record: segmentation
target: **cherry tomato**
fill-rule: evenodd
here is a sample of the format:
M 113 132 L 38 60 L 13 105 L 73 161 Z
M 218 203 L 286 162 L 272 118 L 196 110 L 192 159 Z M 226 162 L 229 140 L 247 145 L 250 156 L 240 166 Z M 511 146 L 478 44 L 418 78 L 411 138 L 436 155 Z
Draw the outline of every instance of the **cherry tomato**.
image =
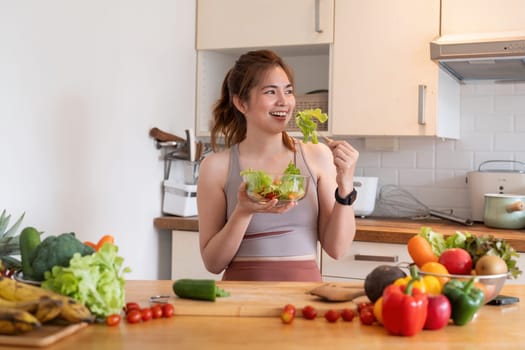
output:
M 157 304 L 151 307 L 152 313 L 152 317 L 155 319 L 161 318 L 163 315 L 163 313 L 162 306 Z
M 142 315 L 140 310 L 138 309 L 133 309 L 129 311 L 126 316 L 127 322 L 132 324 L 137 323 L 139 323 L 142 319 Z
M 333 309 L 331 309 L 327 311 L 324 316 L 327 321 L 333 323 L 337 321 L 340 317 L 340 312 Z
M 294 317 L 296 314 L 296 307 L 292 304 L 286 304 L 283 309 L 283 312 L 288 312 L 292 314 Z
M 312 306 L 310 305 L 306 305 L 302 310 L 302 314 L 305 319 L 311 320 L 316 318 L 317 317 L 317 313 L 316 309 Z
M 134 302 L 128 302 L 127 304 L 126 302 L 125 310 L 126 314 L 130 312 L 132 310 L 139 310 L 141 309 L 138 303 Z
M 162 305 L 162 316 L 166 318 L 169 318 L 173 316 L 175 312 L 175 309 L 173 305 L 169 303 L 167 303 Z
M 106 317 L 106 324 L 109 326 L 115 326 L 119 324 L 121 320 L 121 316 L 118 314 L 113 314 Z
M 358 308 L 357 310 L 359 314 L 363 309 L 371 307 L 373 307 L 373 304 L 370 302 L 361 302 L 359 303 L 358 304 Z
M 342 310 L 341 315 L 343 320 L 346 321 L 351 322 L 355 316 L 356 315 L 354 311 L 352 309 L 346 308 Z
M 266 199 L 271 200 L 277 197 L 278 196 L 274 193 L 272 192 L 265 195 L 265 197 Z
M 153 314 L 151 308 L 144 308 L 140 310 L 141 314 L 142 321 L 146 321 L 150 320 L 153 316 Z
M 289 311 L 290 310 L 286 310 L 282 312 L 280 317 L 283 323 L 288 324 L 292 323 L 295 317 L 295 314 Z
M 371 308 L 365 308 L 360 311 L 359 316 L 360 320 L 363 325 L 372 325 L 376 320 L 376 319 Z

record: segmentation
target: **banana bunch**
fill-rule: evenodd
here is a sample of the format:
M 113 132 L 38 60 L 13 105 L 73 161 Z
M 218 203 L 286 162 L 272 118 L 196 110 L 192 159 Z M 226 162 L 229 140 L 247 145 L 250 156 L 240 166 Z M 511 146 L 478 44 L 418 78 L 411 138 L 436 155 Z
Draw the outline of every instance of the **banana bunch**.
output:
M 72 298 L 47 290 L 4 277 L 0 277 L 0 334 L 10 334 L 23 333 L 39 327 L 45 323 L 53 321 L 60 321 L 68 323 L 93 322 L 95 318 L 87 307 Z

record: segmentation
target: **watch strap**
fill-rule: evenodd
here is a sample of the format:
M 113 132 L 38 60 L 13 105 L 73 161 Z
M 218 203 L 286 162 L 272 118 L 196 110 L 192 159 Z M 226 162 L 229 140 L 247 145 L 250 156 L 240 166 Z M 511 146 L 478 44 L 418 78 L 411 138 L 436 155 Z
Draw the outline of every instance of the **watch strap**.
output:
M 338 188 L 336 188 L 335 193 L 335 198 L 337 202 L 343 205 L 349 205 L 349 206 L 353 204 L 357 198 L 357 192 L 355 188 L 353 188 L 352 192 L 347 196 L 343 198 L 341 197 L 340 196 L 338 192 Z

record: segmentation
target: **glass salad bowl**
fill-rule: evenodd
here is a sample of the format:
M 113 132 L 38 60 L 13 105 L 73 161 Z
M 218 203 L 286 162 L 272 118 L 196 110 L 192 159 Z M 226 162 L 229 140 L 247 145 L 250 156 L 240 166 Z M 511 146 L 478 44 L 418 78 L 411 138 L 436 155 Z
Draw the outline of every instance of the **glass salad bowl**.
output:
M 279 199 L 278 200 L 277 206 L 284 206 L 291 202 L 296 202 L 304 198 L 308 190 L 310 180 L 310 176 L 290 174 L 269 174 L 262 171 L 252 171 L 246 172 L 242 175 L 243 179 L 247 184 L 247 196 L 254 201 L 262 204 L 266 203 L 275 198 Z

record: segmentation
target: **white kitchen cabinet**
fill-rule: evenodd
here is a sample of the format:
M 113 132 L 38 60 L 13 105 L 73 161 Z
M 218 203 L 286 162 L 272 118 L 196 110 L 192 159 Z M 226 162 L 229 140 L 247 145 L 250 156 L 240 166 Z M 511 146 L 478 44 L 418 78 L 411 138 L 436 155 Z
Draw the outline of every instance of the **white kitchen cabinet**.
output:
M 412 260 L 409 255 L 406 244 L 374 243 L 370 242 L 354 241 L 347 255 L 338 260 L 333 259 L 323 251 L 321 258 L 321 268 L 322 276 L 324 281 L 363 281 L 370 272 L 376 267 L 382 265 L 392 265 L 401 264 L 408 265 Z
M 222 278 L 222 274 L 214 274 L 207 271 L 201 258 L 199 244 L 199 232 L 172 230 L 172 247 L 171 270 L 171 279 L 174 280 L 182 278 L 209 279 L 219 280 Z
M 439 36 L 440 14 L 440 0 L 411 0 L 393 1 L 371 0 L 366 1 L 348 0 L 338 0 L 336 4 L 334 24 L 334 40 L 332 56 L 332 77 L 330 106 L 331 118 L 331 130 L 334 135 L 377 136 L 435 136 L 449 138 L 459 138 L 459 84 L 430 59 L 429 42 Z
M 333 39 L 333 22 L 334 0 L 219 0 L 197 0 L 197 50 L 208 50 L 255 47 L 306 45 L 331 43 Z
M 441 35 L 453 34 L 485 33 L 515 31 L 525 31 L 525 1 L 521 0 L 442 0 L 442 20 Z

